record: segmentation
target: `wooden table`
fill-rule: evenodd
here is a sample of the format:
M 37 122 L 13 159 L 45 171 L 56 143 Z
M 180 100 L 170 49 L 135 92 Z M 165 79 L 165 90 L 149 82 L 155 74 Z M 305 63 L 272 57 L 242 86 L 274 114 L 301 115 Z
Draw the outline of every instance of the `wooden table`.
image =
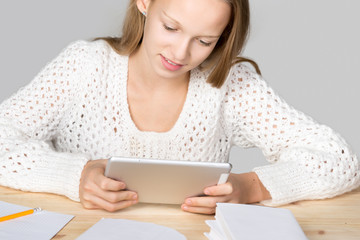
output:
M 74 239 L 80 235 L 102 218 L 120 218 L 154 223 L 166 226 L 175 229 L 186 236 L 190 240 L 203 240 L 208 239 L 202 234 L 210 230 L 204 220 L 214 219 L 214 216 L 187 213 L 182 211 L 178 205 L 146 204 L 141 203 L 126 209 L 114 213 L 110 213 L 102 210 L 87 210 L 82 207 L 80 203 L 74 202 L 62 196 L 40 193 L 31 193 L 23 192 L 3 187 L 0 187 L 0 200 L 11 203 L 32 207 L 40 207 L 46 210 L 76 216 L 52 239 Z M 346 240 L 355 239 L 360 239 L 360 188 L 351 192 L 331 199 L 312 201 L 303 201 L 281 207 L 291 210 L 307 236 L 310 240 L 321 239 L 327 240 L 336 239 Z

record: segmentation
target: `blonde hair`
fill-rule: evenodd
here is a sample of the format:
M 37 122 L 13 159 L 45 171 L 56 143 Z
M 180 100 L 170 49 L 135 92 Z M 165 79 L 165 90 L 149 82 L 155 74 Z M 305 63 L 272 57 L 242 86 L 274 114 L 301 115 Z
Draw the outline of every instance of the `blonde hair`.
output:
M 239 56 L 241 53 L 246 43 L 249 34 L 250 18 L 249 0 L 224 0 L 231 6 L 231 14 L 229 22 L 218 41 L 213 51 L 205 61 L 199 66 L 201 70 L 212 69 L 207 81 L 210 84 L 214 87 L 220 88 L 224 83 L 231 67 L 233 65 L 240 62 L 248 62 L 253 65 L 258 74 L 261 74 L 258 65 L 254 61 L 244 57 Z M 111 47 L 117 52 L 122 55 L 129 55 L 135 51 L 140 45 L 142 41 L 145 22 L 145 16 L 137 9 L 136 0 L 130 0 L 124 22 L 121 37 L 111 37 L 97 38 L 94 40 L 102 39 L 108 42 Z

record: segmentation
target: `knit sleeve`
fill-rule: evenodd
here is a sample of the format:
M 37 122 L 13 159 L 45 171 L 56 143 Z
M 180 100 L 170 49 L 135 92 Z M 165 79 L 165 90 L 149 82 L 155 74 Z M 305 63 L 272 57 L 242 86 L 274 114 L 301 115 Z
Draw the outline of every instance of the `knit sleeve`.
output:
M 233 130 L 233 140 L 235 145 L 244 138 L 255 146 L 261 149 L 264 155 L 271 164 L 253 169 L 272 196 L 271 200 L 262 201 L 267 205 L 280 205 L 300 200 L 329 198 L 351 190 L 360 185 L 360 165 L 356 155 L 352 153 L 345 141 L 329 127 L 319 124 L 309 117 L 291 107 L 278 96 L 274 92 L 261 77 L 251 71 L 243 65 L 239 65 L 234 68 L 229 79 L 230 83 L 227 92 L 229 104 L 228 113 Z
M 66 196 L 74 200 L 79 200 L 79 183 L 82 170 L 88 160 L 87 156 L 80 154 L 73 154 L 56 151 L 51 141 L 56 133 L 58 124 L 66 109 L 73 100 L 82 78 L 79 73 L 83 71 L 83 67 L 86 65 L 87 53 L 86 42 L 80 41 L 70 45 L 56 58 L 51 62 L 26 86 L 6 100 L 0 106 L 0 184 L 9 187 L 26 191 L 55 193 Z

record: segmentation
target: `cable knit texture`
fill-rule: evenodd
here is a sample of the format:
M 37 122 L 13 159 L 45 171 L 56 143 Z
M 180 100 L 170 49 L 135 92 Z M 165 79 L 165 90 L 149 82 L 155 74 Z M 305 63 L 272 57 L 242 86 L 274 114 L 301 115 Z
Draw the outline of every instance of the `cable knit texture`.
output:
M 263 79 L 244 65 L 234 65 L 222 89 L 212 88 L 206 81 L 208 73 L 195 69 L 191 73 L 187 96 L 181 114 L 172 129 L 167 132 L 145 132 L 138 129 L 132 120 L 127 100 L 127 85 L 128 57 L 119 55 L 104 41 L 78 41 L 70 45 L 55 59 L 51 62 L 27 85 L 1 104 L 0 109 L 0 184 L 6 186 L 27 191 L 48 192 L 65 195 L 74 200 L 79 200 L 78 188 L 82 169 L 88 160 L 102 159 L 114 156 L 137 157 L 195 161 L 227 162 L 231 146 L 259 147 L 270 164 L 253 169 L 270 192 L 273 199 L 262 202 L 268 205 L 286 204 L 297 200 L 327 198 L 352 190 L 360 185 L 360 169 L 358 160 L 341 137 L 328 127 L 317 123 L 307 116 L 292 108 L 276 95 Z

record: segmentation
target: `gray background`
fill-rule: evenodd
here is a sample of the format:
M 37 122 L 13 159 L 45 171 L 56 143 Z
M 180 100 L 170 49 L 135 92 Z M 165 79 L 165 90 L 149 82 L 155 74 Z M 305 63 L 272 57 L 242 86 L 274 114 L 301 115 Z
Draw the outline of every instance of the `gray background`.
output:
M 248 44 L 244 54 L 256 60 L 260 66 L 264 77 L 277 93 L 291 105 L 311 116 L 316 120 L 331 127 L 345 138 L 355 152 L 360 153 L 360 110 L 358 106 L 360 99 L 360 79 L 358 72 L 360 61 L 360 13 L 360 2 L 355 0 L 336 1 L 332 0 L 274 0 L 270 1 L 258 0 L 250 0 L 252 12 L 252 29 Z M 0 2 L 0 32 L 1 36 L 0 53 L 0 101 L 6 99 L 18 89 L 31 81 L 44 65 L 51 60 L 72 41 L 80 39 L 89 39 L 100 36 L 118 36 L 128 1 L 122 0 L 91 1 L 81 0 L 37 0 L 27 1 L 13 0 Z M 236 172 L 250 171 L 254 166 L 266 164 L 260 150 L 233 148 L 230 158 Z

